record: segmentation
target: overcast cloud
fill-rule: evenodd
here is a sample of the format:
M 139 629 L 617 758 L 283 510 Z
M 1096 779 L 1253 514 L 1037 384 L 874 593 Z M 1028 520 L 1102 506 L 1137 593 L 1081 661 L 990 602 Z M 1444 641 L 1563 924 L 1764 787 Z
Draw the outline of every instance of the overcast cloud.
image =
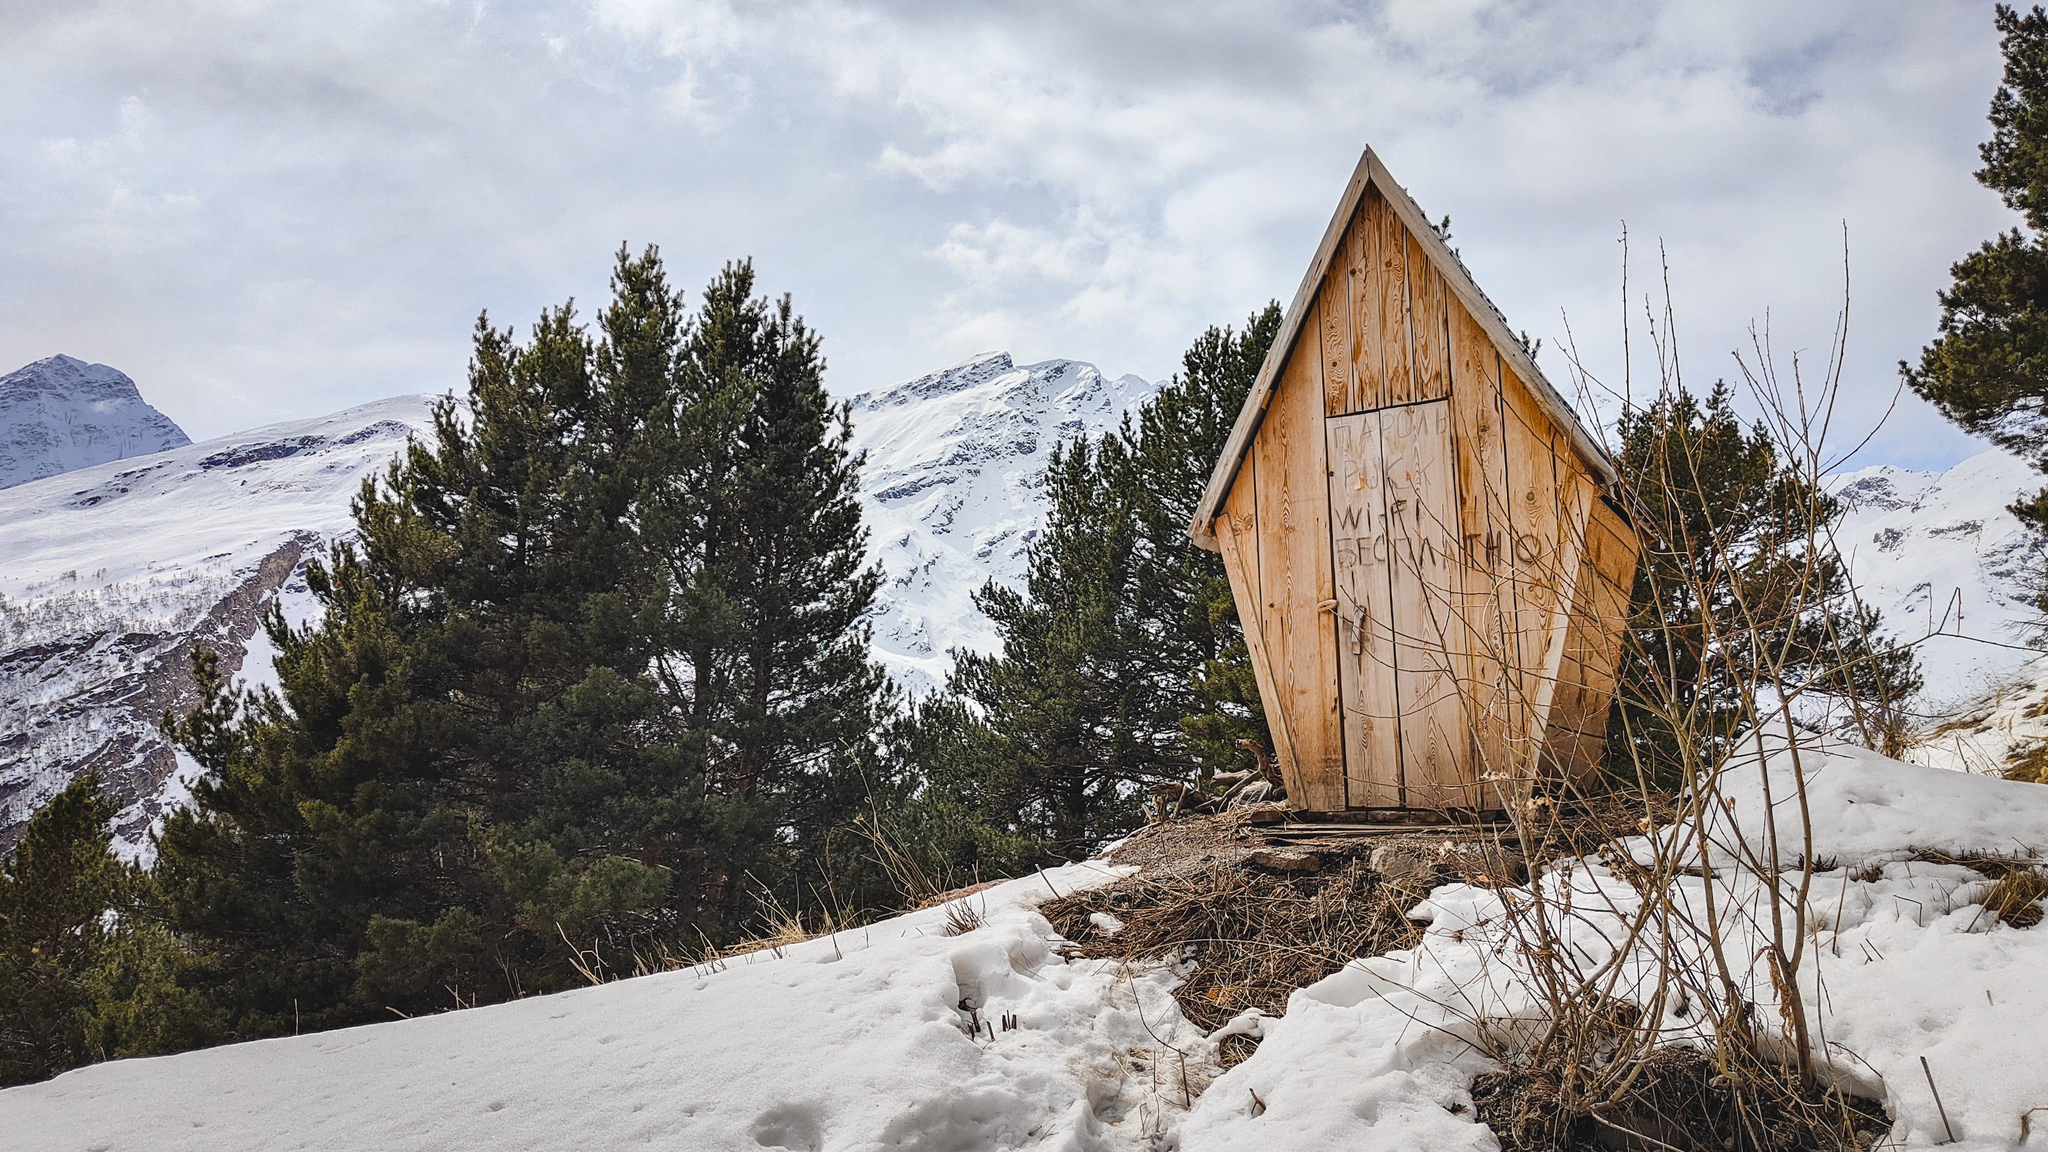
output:
M 1515 326 L 1545 340 L 1543 364 L 1563 386 L 1563 314 L 1591 365 L 1618 378 L 1620 229 L 1627 221 L 1641 290 L 1666 246 L 1690 382 L 1704 389 L 1768 312 L 1778 348 L 1824 358 L 1840 302 L 1845 222 L 1855 291 L 1847 379 L 1865 418 L 1893 395 L 1897 364 L 1930 338 L 1947 265 L 2012 218 L 1971 176 L 1999 63 L 1988 3 L 1527 3 L 1445 0 L 1379 3 L 931 4 L 591 0 L 587 3 L 431 3 L 420 0 L 10 0 L 0 23 L 0 370 L 60 351 L 121 367 L 197 438 L 403 392 L 459 388 L 476 312 L 521 325 L 565 295 L 595 306 L 617 245 L 659 243 L 676 280 L 699 286 L 724 259 L 752 254 L 768 291 L 787 291 L 824 336 L 837 391 L 877 387 L 990 348 L 1028 360 L 1067 356 L 1158 379 L 1199 330 L 1292 294 L 1362 146 L 1374 146 L 1431 217 L 1451 216 L 1455 245 Z M 1932 467 L 1969 453 L 1972 444 L 1909 396 L 1866 458 Z

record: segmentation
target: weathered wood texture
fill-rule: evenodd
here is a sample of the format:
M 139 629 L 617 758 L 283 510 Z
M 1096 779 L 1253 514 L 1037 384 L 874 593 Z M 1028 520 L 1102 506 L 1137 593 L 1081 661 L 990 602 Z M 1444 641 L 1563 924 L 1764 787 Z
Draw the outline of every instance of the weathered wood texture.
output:
M 1456 655 L 1463 657 L 1462 687 L 1472 731 L 1471 774 L 1478 784 L 1469 803 L 1476 808 L 1498 808 L 1507 794 L 1496 783 L 1511 778 L 1517 767 L 1511 756 L 1515 690 L 1510 677 L 1519 665 L 1514 654 L 1512 586 L 1502 578 L 1511 562 L 1513 537 L 1508 519 L 1509 497 L 1502 432 L 1499 357 L 1479 325 L 1460 304 L 1451 303 L 1452 385 L 1451 403 L 1459 498 L 1462 586 L 1459 599 L 1461 629 L 1455 637 Z
M 1350 808 L 1403 806 L 1396 662 L 1393 631 L 1392 588 L 1378 413 L 1368 411 L 1327 420 L 1331 522 L 1333 536 L 1346 799 Z
M 1436 401 L 1387 409 L 1380 413 L 1382 460 L 1384 470 L 1400 722 L 1402 774 L 1407 805 L 1425 808 L 1466 805 L 1469 732 L 1459 691 L 1454 618 L 1462 585 L 1457 569 L 1456 527 L 1458 519 L 1448 402 Z
M 1407 269 L 1409 310 L 1408 324 L 1413 366 L 1413 390 L 1410 400 L 1418 402 L 1445 398 L 1449 391 L 1445 289 L 1442 277 L 1426 256 L 1420 240 L 1405 233 L 1408 251 Z
M 1639 546 L 1636 535 L 1617 510 L 1605 500 L 1594 500 L 1587 519 L 1576 587 L 1565 639 L 1555 695 L 1547 719 L 1544 761 L 1564 778 L 1583 784 L 1597 771 L 1602 753 L 1623 635 L 1626 626 Z
M 1264 602 L 1260 584 L 1255 461 L 1249 461 L 1240 472 L 1217 525 L 1217 535 L 1239 620 L 1245 635 L 1256 683 L 1263 702 L 1278 701 L 1278 681 L 1265 639 Z M 1267 707 L 1268 728 L 1275 745 L 1275 754 L 1290 795 L 1308 795 L 1310 787 L 1300 772 L 1289 729 L 1288 708 Z
M 1290 799 L 1309 808 L 1326 809 L 1344 806 L 1343 757 L 1338 698 L 1338 666 L 1335 630 L 1325 604 L 1334 600 L 1321 375 L 1312 342 L 1304 355 L 1290 356 L 1254 447 L 1262 630 L 1275 681 L 1275 702 L 1286 711 L 1293 759 L 1303 785 L 1299 795 L 1290 787 Z M 1312 322 L 1303 331 L 1319 331 Z

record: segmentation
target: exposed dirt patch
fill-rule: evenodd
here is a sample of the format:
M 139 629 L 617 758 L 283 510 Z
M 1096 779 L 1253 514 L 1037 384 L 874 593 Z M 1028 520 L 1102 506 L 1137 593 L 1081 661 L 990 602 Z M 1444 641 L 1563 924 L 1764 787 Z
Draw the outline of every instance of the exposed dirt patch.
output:
M 1312 845 L 1293 841 L 1274 847 L 1266 832 L 1245 822 L 1237 813 L 1154 824 L 1132 837 L 1109 856 L 1114 863 L 1140 865 L 1141 873 L 1116 883 L 1047 902 L 1040 909 L 1080 956 L 1193 963 L 1176 996 L 1188 1020 L 1211 1031 L 1250 1007 L 1280 1016 L 1292 991 L 1327 976 L 1353 959 L 1414 945 L 1421 931 L 1404 914 L 1437 883 L 1456 880 L 1500 882 L 1503 847 L 1478 845 L 1451 832 L 1319 836 Z M 1227 1068 L 1250 1055 L 1257 1041 L 1239 1036 L 1226 1039 L 1219 1057 Z M 1270 865 L 1253 859 L 1263 851 Z

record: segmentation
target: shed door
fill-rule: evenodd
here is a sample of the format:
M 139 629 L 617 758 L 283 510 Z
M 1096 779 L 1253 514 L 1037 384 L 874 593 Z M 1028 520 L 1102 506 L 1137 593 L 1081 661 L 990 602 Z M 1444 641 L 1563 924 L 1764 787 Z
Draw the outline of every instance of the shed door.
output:
M 1346 771 L 1346 804 L 1351 807 L 1470 807 L 1469 731 L 1459 690 L 1461 655 L 1447 638 L 1461 635 L 1452 615 L 1460 583 L 1458 510 L 1448 401 L 1434 401 L 1332 418 L 1328 422 L 1335 605 Z

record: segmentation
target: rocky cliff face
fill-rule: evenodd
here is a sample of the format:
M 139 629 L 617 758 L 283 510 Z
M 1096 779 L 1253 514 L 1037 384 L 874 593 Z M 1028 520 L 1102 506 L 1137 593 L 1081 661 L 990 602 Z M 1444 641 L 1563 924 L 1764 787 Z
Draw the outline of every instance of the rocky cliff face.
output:
M 192 443 L 176 424 L 143 400 L 133 380 L 114 368 L 59 355 L 29 364 L 0 378 L 0 489 L 98 464 L 152 454 Z
M 1882 465 L 1835 477 L 1833 489 L 1847 504 L 1835 541 L 1848 560 L 1863 600 L 1882 610 L 1884 631 L 1916 646 L 1928 684 L 1915 710 L 1929 718 L 1948 715 L 2001 685 L 2040 654 L 2026 646 L 2037 616 L 2028 601 L 2028 585 L 2042 575 L 2040 545 L 2006 508 L 2020 495 L 2041 487 L 2045 479 L 2023 461 L 2001 450 L 1990 450 L 1961 462 L 1945 472 L 1918 472 Z

